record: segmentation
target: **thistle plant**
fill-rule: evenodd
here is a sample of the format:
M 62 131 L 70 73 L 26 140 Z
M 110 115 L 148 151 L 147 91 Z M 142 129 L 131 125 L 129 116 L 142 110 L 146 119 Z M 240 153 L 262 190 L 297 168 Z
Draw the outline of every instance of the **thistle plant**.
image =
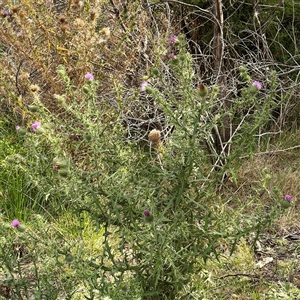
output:
M 238 96 L 229 95 L 226 99 L 232 105 L 224 106 L 222 90 L 213 76 L 207 77 L 196 72 L 193 58 L 188 51 L 184 35 L 169 35 L 158 45 L 153 44 L 153 51 L 158 54 L 130 88 L 119 74 L 127 67 L 113 60 L 127 53 L 128 63 L 135 60 L 135 53 L 131 48 L 131 41 L 125 33 L 123 38 L 100 22 L 106 15 L 96 16 L 102 8 L 98 1 L 83 2 L 73 1 L 66 9 L 66 14 L 48 15 L 42 24 L 39 15 L 49 9 L 42 3 L 37 10 L 25 3 L 15 14 L 15 22 L 12 27 L 5 16 L 0 32 L 4 37 L 4 43 L 20 48 L 36 25 L 39 46 L 21 57 L 27 61 L 24 67 L 18 55 L 4 54 L 19 67 L 19 73 L 3 85 L 9 96 L 8 105 L 18 112 L 17 117 L 13 115 L 15 135 L 25 152 L 8 154 L 5 160 L 5 174 L 11 174 L 22 182 L 30 183 L 28 197 L 22 197 L 20 210 L 43 212 L 51 219 L 59 218 L 62 212 L 70 215 L 64 232 L 54 229 L 44 219 L 11 213 L 8 205 L 1 225 L 8 233 L 0 256 L 5 258 L 3 268 L 9 275 L 6 279 L 7 287 L 21 299 L 59 297 L 70 299 L 111 297 L 111 299 L 174 299 L 184 292 L 191 276 L 200 272 L 210 259 L 218 259 L 223 253 L 224 244 L 232 254 L 239 239 L 254 232 L 256 236 L 271 223 L 276 213 L 263 211 L 252 221 L 241 218 L 236 211 L 226 210 L 218 191 L 224 184 L 224 174 L 233 176 L 239 164 L 239 157 L 251 154 L 260 142 L 259 137 L 268 125 L 272 109 L 278 105 L 273 98 L 277 80 L 275 71 L 261 83 L 258 78 L 252 78 L 248 69 L 241 65 L 238 75 L 243 86 Z M 24 274 L 19 261 L 12 253 L 5 255 L 5 249 L 14 245 L 14 240 L 28 248 L 33 266 L 34 282 L 19 281 Z M 96 251 L 88 251 L 86 235 L 96 235 Z M 32 85 L 28 64 L 34 70 L 39 70 L 41 77 Z M 49 280 L 41 267 L 39 256 L 43 257 L 45 266 L 53 271 Z M 51 285 L 58 273 L 68 273 L 55 287 Z M 20 184 L 16 194 L 24 196 L 24 185 Z M 133 26 L 130 20 L 126 23 L 121 20 L 120 27 Z M 8 74 L 3 67 L 0 75 L 3 80 Z M 267 191 L 269 181 L 266 177 L 262 187 Z M 24 39 L 15 39 L 15 33 L 20 31 Z M 51 48 L 51 58 L 41 50 Z M 10 224 L 16 230 L 12 233 L 4 224 Z M 32 23 L 25 16 L 32 12 Z M 223 139 L 224 132 L 229 133 L 227 141 Z M 25 229 L 21 224 L 32 221 Z M 71 243 L 64 238 L 70 234 Z M 56 247 L 50 247 L 53 240 Z M 286 202 L 292 201 L 287 195 Z

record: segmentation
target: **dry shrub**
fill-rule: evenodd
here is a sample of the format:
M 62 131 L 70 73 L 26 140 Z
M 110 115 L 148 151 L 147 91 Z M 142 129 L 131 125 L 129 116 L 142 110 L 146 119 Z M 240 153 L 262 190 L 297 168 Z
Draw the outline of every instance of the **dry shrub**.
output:
M 21 1 L 14 7 L 7 1 L 2 4 L 3 12 L 0 29 L 1 70 L 0 74 L 1 82 L 0 97 L 3 99 L 1 109 L 7 112 L 17 111 L 25 120 L 30 114 L 27 107 L 33 103 L 32 85 L 38 86 L 41 101 L 51 112 L 56 112 L 58 108 L 52 95 L 65 93 L 64 87 L 57 73 L 57 67 L 63 64 L 71 81 L 72 86 L 77 89 L 82 87 L 84 83 L 84 75 L 90 71 L 100 82 L 98 94 L 102 99 L 117 108 L 122 105 L 123 95 L 115 90 L 122 91 L 122 86 L 139 87 L 145 68 L 152 62 L 149 57 L 160 40 L 151 36 L 151 17 L 138 1 L 104 1 L 96 0 L 83 3 L 78 1 L 64 1 L 66 5 L 58 6 L 63 1 L 37 1 L 33 0 Z M 75 99 L 79 103 L 84 99 Z M 114 93 L 121 94 L 119 98 Z

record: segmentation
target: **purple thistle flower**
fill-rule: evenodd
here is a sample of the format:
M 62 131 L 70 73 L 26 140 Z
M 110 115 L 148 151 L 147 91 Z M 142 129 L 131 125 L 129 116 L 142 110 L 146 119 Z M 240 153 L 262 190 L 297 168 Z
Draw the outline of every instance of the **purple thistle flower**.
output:
M 35 132 L 36 132 L 37 128 L 41 126 L 41 123 L 39 121 L 35 121 L 31 126 L 32 131 Z
M 150 216 L 150 211 L 149 210 L 145 210 L 144 213 L 145 216 L 148 217 Z
M 141 85 L 141 90 L 143 93 L 146 89 L 146 85 L 147 87 L 148 83 L 147 81 L 143 81 Z
M 171 53 L 168 55 L 169 59 L 175 59 L 175 57 L 174 53 Z
M 9 15 L 11 13 L 7 10 L 5 10 L 1 13 L 3 13 L 3 15 Z
M 289 202 L 292 200 L 292 196 L 290 195 L 285 195 L 285 200 Z
M 261 82 L 257 81 L 253 81 L 252 86 L 256 86 L 258 90 L 261 90 L 262 89 L 262 85 Z
M 92 73 L 88 72 L 85 76 L 85 79 L 90 80 L 94 80 L 94 77 Z
M 20 224 L 19 220 L 16 219 L 12 221 L 11 225 L 14 227 L 18 227 Z
M 18 124 L 16 127 L 17 132 L 20 128 L 21 128 Z
M 170 37 L 169 40 L 170 44 L 174 44 L 178 39 L 178 36 L 174 35 Z

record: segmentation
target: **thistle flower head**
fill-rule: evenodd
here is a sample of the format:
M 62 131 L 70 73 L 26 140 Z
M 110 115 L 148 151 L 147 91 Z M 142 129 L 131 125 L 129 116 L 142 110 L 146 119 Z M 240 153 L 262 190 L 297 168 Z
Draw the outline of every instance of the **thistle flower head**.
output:
M 148 86 L 148 82 L 147 81 L 143 81 L 141 85 L 141 90 L 143 93 L 146 89 L 146 86 Z
M 2 12 L 2 16 L 7 16 L 11 13 L 7 10 L 3 10 Z
M 39 121 L 35 121 L 31 126 L 32 131 L 35 132 L 37 131 L 37 128 L 41 126 L 41 123 Z
M 199 96 L 203 98 L 207 96 L 208 92 L 208 90 L 206 86 L 202 83 L 201 82 L 198 86 L 198 92 Z
M 105 27 L 100 31 L 100 35 L 101 34 L 107 37 L 107 38 L 110 37 L 111 32 L 109 27 Z
M 285 194 L 285 200 L 289 202 L 292 200 L 292 196 L 287 194 L 286 196 Z
M 59 16 L 59 22 L 62 23 L 66 23 L 66 16 L 62 14 L 60 15 Z
M 151 130 L 148 136 L 148 140 L 152 143 L 155 144 L 159 144 L 161 140 L 161 132 L 159 130 L 155 129 L 154 129 L 152 130 Z
M 30 87 L 29 87 L 31 92 L 33 92 L 34 93 L 39 91 L 40 89 L 41 88 L 37 85 L 33 84 L 34 85 L 30 85 Z
M 91 20 L 94 20 L 96 16 L 96 10 L 94 9 L 92 9 L 90 13 L 90 16 Z
M 85 26 L 86 25 L 84 20 L 80 19 L 81 18 L 76 18 L 74 22 L 74 24 L 76 27 L 77 28 L 81 28 Z
M 11 224 L 13 227 L 17 227 L 21 224 L 20 223 L 18 219 L 14 219 Z
M 168 55 L 169 59 L 173 59 L 171 60 L 175 59 L 175 57 L 174 53 L 171 53 Z
M 19 9 L 19 7 L 17 6 L 13 6 L 11 9 L 13 13 L 17 13 Z
M 174 44 L 178 39 L 178 36 L 174 35 L 172 35 L 169 39 L 170 44 Z
M 93 74 L 89 72 L 85 75 L 85 79 L 89 80 L 93 80 L 94 78 Z
M 20 130 L 21 127 L 18 125 L 16 127 L 17 132 L 19 130 Z
M 145 210 L 144 213 L 144 214 L 146 217 L 150 216 L 150 211 L 149 210 Z
M 259 90 L 263 89 L 262 88 L 262 86 L 261 82 L 257 81 L 253 81 L 252 86 L 258 87 L 256 88 Z

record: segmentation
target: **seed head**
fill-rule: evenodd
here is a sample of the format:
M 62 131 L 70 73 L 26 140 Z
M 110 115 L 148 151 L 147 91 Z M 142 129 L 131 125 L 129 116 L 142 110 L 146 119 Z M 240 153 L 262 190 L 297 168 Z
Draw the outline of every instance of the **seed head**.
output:
M 22 19 L 26 16 L 26 12 L 24 10 L 20 10 L 18 14 L 21 19 Z
M 101 34 L 107 37 L 108 38 L 109 37 L 111 32 L 110 33 L 110 28 L 109 27 L 105 27 L 100 31 L 100 35 Z
M 90 17 L 92 21 L 95 19 L 96 15 L 96 11 L 94 8 L 90 13 Z
M 66 23 L 66 16 L 64 15 L 60 15 L 59 18 L 59 22 L 63 24 L 64 23 Z
M 68 25 L 64 24 L 62 24 L 61 27 L 60 26 L 62 32 L 64 32 L 68 31 L 69 28 Z
M 39 91 L 40 89 L 41 88 L 37 85 L 30 85 L 29 89 L 30 87 L 30 91 L 34 93 Z
M 154 129 L 152 130 L 151 130 L 148 136 L 148 140 L 152 143 L 155 144 L 159 144 L 161 140 L 161 132 L 159 130 L 155 129 Z
M 11 9 L 11 10 L 13 13 L 17 13 L 19 9 L 19 7 L 17 6 L 13 6 Z
M 27 81 L 29 79 L 30 75 L 31 74 L 24 72 L 26 73 L 22 73 L 19 78 L 21 82 L 22 81 Z
M 82 27 L 86 26 L 85 25 L 85 22 L 81 19 L 80 18 L 76 18 L 74 24 L 75 22 L 75 26 L 79 28 Z

